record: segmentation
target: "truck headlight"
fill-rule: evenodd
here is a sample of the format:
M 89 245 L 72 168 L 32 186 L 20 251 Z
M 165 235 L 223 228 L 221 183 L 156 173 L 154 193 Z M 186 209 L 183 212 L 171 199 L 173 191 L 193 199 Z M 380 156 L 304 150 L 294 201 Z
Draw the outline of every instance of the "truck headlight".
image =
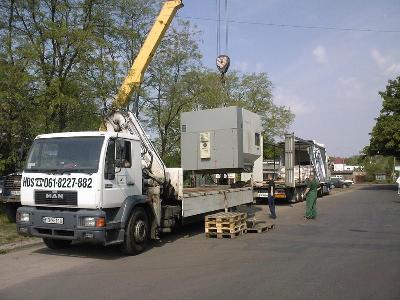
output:
M 95 227 L 96 223 L 96 221 L 95 217 L 83 217 L 82 222 L 82 226 L 87 227 Z
M 17 220 L 20 222 L 29 222 L 30 220 L 30 214 L 28 213 L 17 213 Z
M 105 227 L 106 224 L 105 219 L 104 217 L 83 217 L 82 220 L 82 226 L 87 227 Z

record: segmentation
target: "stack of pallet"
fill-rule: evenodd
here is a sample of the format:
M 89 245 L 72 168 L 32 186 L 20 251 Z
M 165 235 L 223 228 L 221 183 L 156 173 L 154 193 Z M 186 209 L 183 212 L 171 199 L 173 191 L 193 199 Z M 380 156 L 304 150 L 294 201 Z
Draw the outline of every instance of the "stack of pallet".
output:
M 206 216 L 205 223 L 205 229 L 206 237 L 211 238 L 235 238 L 246 233 L 247 227 L 246 221 L 247 219 L 247 213 L 229 212 L 222 212 Z

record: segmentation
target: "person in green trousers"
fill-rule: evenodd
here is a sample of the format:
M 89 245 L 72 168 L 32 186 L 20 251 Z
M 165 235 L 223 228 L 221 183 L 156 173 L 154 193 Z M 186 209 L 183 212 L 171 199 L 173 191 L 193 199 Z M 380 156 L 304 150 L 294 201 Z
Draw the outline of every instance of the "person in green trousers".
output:
M 305 219 L 312 219 L 316 218 L 317 214 L 316 207 L 317 193 L 320 188 L 318 183 L 316 180 L 314 175 L 311 175 L 307 185 L 307 188 L 305 192 L 306 196 L 306 206 Z

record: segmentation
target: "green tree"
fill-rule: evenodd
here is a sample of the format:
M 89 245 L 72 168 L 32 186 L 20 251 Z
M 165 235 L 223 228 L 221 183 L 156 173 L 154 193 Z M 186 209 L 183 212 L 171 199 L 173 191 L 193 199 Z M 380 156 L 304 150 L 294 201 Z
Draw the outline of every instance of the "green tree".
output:
M 159 8 L 160 1 L 150 0 L 133 0 L 91 1 L 79 0 L 21 1 L 12 0 L 0 2 L 0 133 L 2 137 L 0 141 L 0 170 L 14 170 L 21 157 L 19 150 L 23 145 L 26 150 L 33 138 L 39 133 L 62 131 L 73 131 L 97 129 L 100 123 L 99 108 L 110 102 L 127 70 L 136 54 L 150 26 L 154 20 L 155 10 Z
M 383 173 L 387 175 L 389 180 L 393 170 L 393 159 L 394 158 L 380 155 L 375 155 L 377 156 L 373 156 L 365 157 L 363 165 L 364 165 L 364 170 L 367 174 L 367 181 L 375 181 L 375 177 L 376 173 Z
M 30 88 L 30 77 L 23 68 L 19 65 L 7 63 L 0 58 L 0 152 L 0 173 L 4 172 L 7 173 L 13 172 L 17 169 L 21 168 L 21 160 L 34 137 L 38 132 L 37 128 L 39 124 L 31 117 L 37 113 L 37 107 L 32 93 Z
M 390 155 L 400 157 L 400 75 L 395 79 L 389 81 L 385 91 L 379 93 L 383 100 L 382 108 L 379 116 L 376 120 L 376 124 L 372 130 L 370 144 L 364 151 L 370 155 L 374 155 L 378 154 L 383 155 Z

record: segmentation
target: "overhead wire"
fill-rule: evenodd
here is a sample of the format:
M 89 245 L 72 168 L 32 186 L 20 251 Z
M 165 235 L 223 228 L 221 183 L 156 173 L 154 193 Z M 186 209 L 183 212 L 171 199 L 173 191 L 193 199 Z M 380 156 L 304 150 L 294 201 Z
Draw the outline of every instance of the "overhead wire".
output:
M 362 28 L 355 28 L 351 27 L 347 28 L 345 27 L 323 26 L 302 25 L 294 24 L 273 23 L 269 23 L 254 21 L 250 21 L 230 19 L 226 19 L 222 21 L 225 21 L 228 25 L 229 23 L 238 24 L 255 25 L 262 26 L 282 28 L 306 29 L 309 30 L 317 30 L 340 31 L 345 31 L 364 32 L 387 33 L 400 33 L 400 28 L 399 30 L 395 29 L 384 29 Z M 221 20 L 219 19 L 208 18 L 202 17 L 179 16 L 179 18 L 191 20 L 209 21 L 216 22 L 220 24 Z M 219 32 L 218 37 L 219 39 Z
M 225 50 L 225 54 L 228 54 L 228 45 L 229 27 L 229 22 L 226 21 L 227 19 L 228 21 L 228 4 L 227 0 L 225 0 Z
M 220 5 L 220 0 L 216 0 L 216 10 L 217 22 L 216 26 L 217 30 L 217 57 L 220 53 L 220 43 L 221 25 L 221 15 L 220 10 L 221 12 Z

